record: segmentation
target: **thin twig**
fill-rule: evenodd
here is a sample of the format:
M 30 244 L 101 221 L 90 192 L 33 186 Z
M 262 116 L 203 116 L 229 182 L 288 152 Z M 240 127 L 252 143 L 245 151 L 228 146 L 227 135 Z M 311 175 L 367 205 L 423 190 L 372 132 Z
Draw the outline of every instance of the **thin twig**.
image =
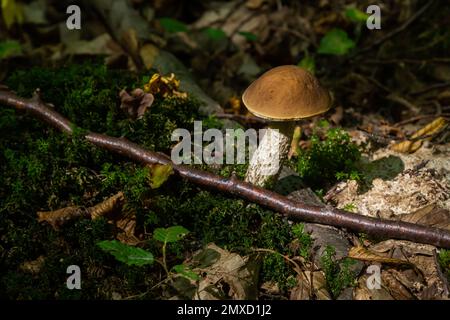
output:
M 157 164 L 172 165 L 175 173 L 191 182 L 200 186 L 242 198 L 278 212 L 295 221 L 302 221 L 346 228 L 355 232 L 362 232 L 376 237 L 402 239 L 422 243 L 431 244 L 439 247 L 450 248 L 450 234 L 448 230 L 399 221 L 384 220 L 347 212 L 330 206 L 311 205 L 292 200 L 279 194 L 233 178 L 229 179 L 184 165 L 177 165 L 171 162 L 170 159 L 155 152 L 148 151 L 140 146 L 123 138 L 118 138 L 92 132 L 85 135 L 87 141 L 97 146 L 122 155 L 139 162 L 146 164 Z M 20 110 L 26 111 L 46 122 L 52 126 L 68 134 L 73 134 L 72 123 L 43 102 L 37 92 L 31 99 L 22 98 L 10 91 L 0 90 L 0 104 Z

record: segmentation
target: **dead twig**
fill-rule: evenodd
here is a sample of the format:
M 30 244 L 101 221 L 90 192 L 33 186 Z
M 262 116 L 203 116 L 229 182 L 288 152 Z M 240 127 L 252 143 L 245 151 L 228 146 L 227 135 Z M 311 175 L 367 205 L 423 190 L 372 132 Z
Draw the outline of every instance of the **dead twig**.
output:
M 384 220 L 351 213 L 328 206 L 310 205 L 293 200 L 276 193 L 236 179 L 226 179 L 220 176 L 184 165 L 173 164 L 168 158 L 155 152 L 151 152 L 134 143 L 123 138 L 118 138 L 92 132 L 85 135 L 87 141 L 97 146 L 122 155 L 139 162 L 146 164 L 157 164 L 172 165 L 175 173 L 191 182 L 200 186 L 242 198 L 278 212 L 295 221 L 303 221 L 334 226 L 368 234 L 376 237 L 401 239 L 434 245 L 439 247 L 450 248 L 450 232 L 443 229 L 399 221 Z M 37 92 L 31 99 L 22 98 L 10 91 L 2 90 L 0 94 L 0 105 L 11 107 L 19 110 L 26 111 L 65 133 L 73 134 L 72 123 L 42 101 Z

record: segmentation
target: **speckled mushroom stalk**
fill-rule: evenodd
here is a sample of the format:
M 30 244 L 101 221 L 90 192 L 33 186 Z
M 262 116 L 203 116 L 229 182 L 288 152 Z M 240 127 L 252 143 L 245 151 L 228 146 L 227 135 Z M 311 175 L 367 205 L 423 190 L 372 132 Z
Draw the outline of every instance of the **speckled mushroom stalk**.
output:
M 291 142 L 295 127 L 295 121 L 317 115 L 325 112 L 331 107 L 331 100 L 328 91 L 321 87 L 317 79 L 309 72 L 299 67 L 292 65 L 287 65 L 274 68 L 268 71 L 250 85 L 244 93 L 242 99 L 247 109 L 258 117 L 271 121 L 264 136 L 259 142 L 258 148 L 251 157 L 245 180 L 259 187 L 264 187 L 278 176 L 283 163 L 289 152 Z
M 246 174 L 245 181 L 261 187 L 265 186 L 272 181 L 274 181 L 277 177 L 283 162 L 286 158 L 289 151 L 295 125 L 295 122 L 271 122 L 266 130 L 265 134 L 260 141 L 258 147 L 250 160 L 249 166 Z

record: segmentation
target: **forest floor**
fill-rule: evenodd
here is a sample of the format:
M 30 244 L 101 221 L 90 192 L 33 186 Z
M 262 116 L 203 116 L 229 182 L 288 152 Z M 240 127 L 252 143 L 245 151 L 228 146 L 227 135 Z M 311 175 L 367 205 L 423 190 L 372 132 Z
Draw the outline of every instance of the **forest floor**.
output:
M 243 91 L 265 71 L 278 65 L 297 65 L 314 74 L 333 95 L 333 107 L 321 116 L 297 122 L 300 134 L 276 182 L 266 187 L 295 201 L 320 206 L 326 205 L 368 217 L 412 223 L 450 230 L 450 137 L 448 127 L 450 115 L 450 8 L 439 1 L 379 1 L 381 30 L 367 28 L 369 1 L 284 1 L 278 0 L 188 1 L 90 1 L 90 6 L 81 6 L 81 29 L 68 29 L 67 1 L 31 1 L 26 4 L 13 0 L 3 7 L 0 22 L 0 96 L 11 90 L 20 97 L 29 98 L 38 87 L 42 101 L 74 123 L 73 134 L 62 133 L 30 115 L 0 104 L 0 299 L 252 299 L 277 300 L 334 299 L 448 299 L 450 295 L 450 250 L 417 242 L 377 237 L 336 227 L 291 220 L 254 202 L 199 186 L 175 175 L 170 165 L 144 165 L 89 144 L 83 137 L 89 131 L 125 138 L 149 150 L 170 155 L 176 143 L 170 139 L 175 128 L 194 129 L 194 121 L 202 121 L 203 129 L 262 129 L 268 123 L 249 113 L 241 99 Z M 247 164 L 215 165 L 195 164 L 191 166 L 230 179 L 244 179 Z M 71 290 L 68 272 L 68 266 L 77 266 L 81 269 L 82 290 Z

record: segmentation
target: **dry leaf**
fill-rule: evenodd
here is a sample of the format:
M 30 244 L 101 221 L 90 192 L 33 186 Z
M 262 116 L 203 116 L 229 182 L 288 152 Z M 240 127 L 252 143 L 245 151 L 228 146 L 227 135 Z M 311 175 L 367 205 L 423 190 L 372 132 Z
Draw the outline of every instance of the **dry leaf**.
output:
M 171 97 L 173 96 L 183 98 L 187 98 L 187 94 L 184 92 L 179 92 L 180 81 L 176 78 L 174 73 L 172 73 L 168 76 L 163 76 L 157 73 L 155 73 L 151 78 L 148 83 L 144 85 L 145 92 L 150 93 L 154 95 L 160 95 L 163 97 Z
M 297 284 L 292 290 L 290 296 L 290 300 L 309 300 L 313 299 L 318 300 L 331 300 L 331 296 L 326 288 L 326 281 L 324 273 L 321 271 L 316 271 L 312 272 L 312 279 L 311 276 L 311 271 L 305 271 L 297 274 Z M 311 282 L 312 280 L 313 290 L 311 290 Z
M 348 253 L 348 257 L 359 260 L 363 261 L 374 262 L 385 264 L 401 266 L 407 266 L 412 265 L 407 261 L 399 259 L 386 257 L 374 252 L 364 248 L 365 247 L 359 246 L 361 247 L 352 247 Z
M 139 239 L 135 235 L 136 217 L 134 211 L 126 208 L 123 192 L 118 192 L 117 194 L 92 207 L 86 208 L 77 206 L 73 206 L 47 212 L 37 212 L 39 222 L 44 221 L 48 222 L 56 231 L 65 223 L 76 218 L 83 217 L 91 217 L 91 219 L 97 219 L 101 217 L 108 219 L 108 222 L 113 224 L 121 231 L 117 236 L 118 240 L 124 243 L 132 245 L 138 243 Z
M 394 298 L 407 298 L 412 294 L 415 298 L 422 299 L 429 299 L 432 292 L 435 299 L 444 299 L 448 298 L 447 289 L 440 276 L 438 266 L 434 254 L 435 247 L 434 246 L 399 240 L 388 240 L 372 245 L 369 249 L 376 252 L 390 252 L 393 258 L 402 259 L 406 259 L 415 267 L 412 269 L 400 270 L 390 269 L 382 272 L 382 285 L 386 287 Z
M 257 280 L 259 268 L 258 257 L 253 256 L 241 256 L 235 253 L 232 253 L 219 247 L 214 244 L 208 244 L 205 248 L 194 256 L 200 255 L 205 252 L 211 252 L 215 253 L 214 262 L 208 266 L 192 268 L 194 272 L 206 274 L 198 285 L 198 291 L 194 298 L 202 300 L 209 299 L 218 300 L 216 299 L 230 298 L 235 300 L 250 299 L 257 299 Z M 206 255 L 211 257 L 211 254 Z
M 117 194 L 109 198 L 97 205 L 88 209 L 92 219 L 96 219 L 100 217 L 104 217 L 108 219 L 110 223 L 113 223 L 121 232 L 117 234 L 117 239 L 122 242 L 130 245 L 134 245 L 140 241 L 135 235 L 136 219 L 135 212 L 129 209 L 125 204 L 125 199 L 122 191 L 117 193 Z
M 435 204 L 431 204 L 421 208 L 414 212 L 409 214 L 405 214 L 400 216 L 400 220 L 403 221 L 418 224 L 440 228 L 450 230 L 450 211 L 439 207 Z
M 439 117 L 432 122 L 428 124 L 424 127 L 414 133 L 411 137 L 412 140 L 408 140 L 397 143 L 392 145 L 391 149 L 398 152 L 407 153 L 412 153 L 419 149 L 425 140 L 430 140 L 432 136 L 443 130 L 447 126 L 447 122 L 443 117 Z
M 369 276 L 368 274 L 365 274 L 359 278 L 356 286 L 354 289 L 354 300 L 392 300 L 394 299 L 386 288 L 382 285 L 380 289 L 369 289 L 367 283 Z
M 154 96 L 150 93 L 146 93 L 141 89 L 138 88 L 132 91 L 131 95 L 124 90 L 121 91 L 119 95 L 121 99 L 120 109 L 125 110 L 132 119 L 140 119 L 145 113 L 148 108 L 153 104 L 154 100 Z
M 89 208 L 88 211 L 90 213 L 91 219 L 96 219 L 102 216 L 106 217 L 110 217 L 115 213 L 121 210 L 124 203 L 124 197 L 123 192 L 119 192 L 119 193 L 94 206 Z
M 411 293 L 410 288 L 402 284 L 402 282 L 398 280 L 398 278 L 391 273 L 392 272 L 382 270 L 381 279 L 383 286 L 385 286 L 389 292 L 392 297 L 396 300 L 410 300 L 415 299 L 415 296 Z
M 61 226 L 67 222 L 76 218 L 89 216 L 85 209 L 78 206 L 69 206 L 71 207 L 62 208 L 57 210 L 51 211 L 41 212 L 43 211 L 37 212 L 38 218 L 38 222 L 44 221 L 49 223 L 57 231 Z

